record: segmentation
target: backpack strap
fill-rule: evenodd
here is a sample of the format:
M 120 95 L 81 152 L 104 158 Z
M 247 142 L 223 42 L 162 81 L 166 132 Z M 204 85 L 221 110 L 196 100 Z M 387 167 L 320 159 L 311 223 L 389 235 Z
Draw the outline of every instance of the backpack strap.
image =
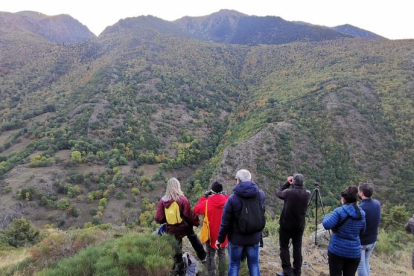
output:
M 346 223 L 351 217 L 349 215 L 342 221 L 341 221 L 335 226 L 336 230 L 337 231 L 338 231 L 340 227 Z
M 207 203 L 208 205 L 208 199 L 206 199 L 206 203 L 205 212 L 205 216 L 208 218 L 207 212 L 208 208 Z
M 361 220 L 362 218 L 360 211 L 358 207 L 358 205 L 357 207 L 355 203 L 353 206 L 354 206 L 355 210 L 357 213 L 357 218 L 355 218 L 355 219 L 348 215 L 347 216 L 343 221 L 341 221 L 334 227 L 335 229 L 335 231 L 334 230 L 334 229 L 332 229 L 335 233 L 336 232 L 338 231 L 341 226 L 345 224 L 348 220 L 352 218 L 354 220 Z

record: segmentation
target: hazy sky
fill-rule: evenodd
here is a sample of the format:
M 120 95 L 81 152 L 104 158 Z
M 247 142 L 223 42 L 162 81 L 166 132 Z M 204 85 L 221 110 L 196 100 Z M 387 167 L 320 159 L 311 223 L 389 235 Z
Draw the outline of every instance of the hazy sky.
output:
M 49 15 L 68 14 L 75 18 L 88 27 L 93 32 L 98 35 L 108 26 L 112 25 L 123 18 L 144 15 L 153 15 L 166 20 L 174 20 L 186 16 L 198 16 L 207 15 L 222 9 L 232 9 L 250 15 L 264 16 L 269 15 L 279 16 L 286 20 L 293 21 L 303 21 L 309 23 L 331 27 L 347 23 L 373 32 L 391 39 L 414 39 L 414 1 L 410 0 L 319 0 L 228 0 L 147 0 L 143 1 L 139 0 L 65 0 L 0 0 L 0 11 L 13 12 L 26 10 L 37 11 Z

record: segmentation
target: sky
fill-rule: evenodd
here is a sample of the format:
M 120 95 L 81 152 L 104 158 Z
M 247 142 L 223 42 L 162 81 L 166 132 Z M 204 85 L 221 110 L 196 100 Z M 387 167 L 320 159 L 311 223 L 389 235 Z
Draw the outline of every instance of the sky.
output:
M 69 14 L 86 26 L 94 33 L 98 35 L 108 26 L 112 25 L 124 18 L 145 15 L 152 15 L 170 21 L 178 19 L 184 16 L 204 16 L 225 9 L 235 10 L 248 15 L 267 16 L 279 16 L 288 21 L 299 21 L 331 27 L 339 25 L 348 24 L 370 31 L 390 39 L 414 39 L 414 0 L 344 0 L 340 1 L 334 0 L 208 0 L 201 1 L 197 0 L 114 0 L 110 1 L 102 0 L 0 0 L 0 11 L 7 12 L 15 12 L 27 10 L 40 12 L 47 15 Z

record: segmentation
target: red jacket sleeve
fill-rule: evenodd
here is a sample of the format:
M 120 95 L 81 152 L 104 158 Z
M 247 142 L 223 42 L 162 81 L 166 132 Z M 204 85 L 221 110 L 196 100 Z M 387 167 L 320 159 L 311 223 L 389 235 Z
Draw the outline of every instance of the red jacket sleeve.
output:
M 199 226 L 200 224 L 199 218 L 198 218 L 197 214 L 192 211 L 188 199 L 185 197 L 181 197 L 182 206 L 183 210 L 183 215 L 187 222 L 189 222 L 193 225 L 195 226 Z
M 164 206 L 162 200 L 160 200 L 157 206 L 157 210 L 155 216 L 154 215 L 154 220 L 158 223 L 163 224 L 161 223 L 166 223 L 166 220 L 164 210 Z
M 206 202 L 207 198 L 203 196 L 201 196 L 198 202 L 195 206 L 194 208 L 194 212 L 199 215 L 204 215 L 205 213 Z

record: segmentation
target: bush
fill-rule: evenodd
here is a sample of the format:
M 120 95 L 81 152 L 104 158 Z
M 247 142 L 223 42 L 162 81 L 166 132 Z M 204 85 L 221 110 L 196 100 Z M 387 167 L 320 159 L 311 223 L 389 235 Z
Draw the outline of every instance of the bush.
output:
M 145 235 L 135 233 L 129 234 L 117 239 L 110 240 L 99 246 L 87 248 L 74 257 L 64 259 L 58 262 L 54 268 L 43 270 L 37 275 L 41 276 L 64 275 L 156 275 L 169 275 L 172 265 L 176 242 L 173 237 L 166 235 L 161 237 L 152 235 Z
M 42 240 L 40 233 L 40 231 L 35 228 L 28 220 L 22 218 L 13 220 L 7 229 L 0 232 L 0 240 L 9 245 L 15 247 L 21 247 L 30 245 L 34 245 Z
M 401 230 L 388 231 L 384 229 L 379 229 L 378 240 L 375 249 L 376 252 L 384 254 L 388 256 L 394 255 L 396 251 L 405 249 L 407 244 L 411 244 L 410 243 L 411 236 Z
M 95 216 L 97 214 L 97 210 L 95 208 L 91 208 L 89 211 L 90 215 Z
M 139 195 L 140 194 L 140 190 L 137 188 L 135 187 L 131 189 L 131 192 L 135 195 Z
M 73 217 L 79 217 L 81 214 L 81 210 L 77 208 L 73 208 L 71 214 Z
M 111 237 L 110 233 L 106 232 L 94 227 L 90 228 L 64 232 L 53 233 L 46 238 L 41 242 L 31 249 L 30 254 L 32 259 L 40 268 L 44 268 L 49 264 L 59 259 L 73 256 L 82 249 L 92 245 L 95 245 L 110 238 Z
M 57 208 L 60 210 L 65 210 L 70 206 L 70 202 L 69 199 L 64 198 L 60 200 L 57 204 Z
M 10 193 L 12 190 L 11 186 L 5 186 L 4 191 L 6 193 Z

